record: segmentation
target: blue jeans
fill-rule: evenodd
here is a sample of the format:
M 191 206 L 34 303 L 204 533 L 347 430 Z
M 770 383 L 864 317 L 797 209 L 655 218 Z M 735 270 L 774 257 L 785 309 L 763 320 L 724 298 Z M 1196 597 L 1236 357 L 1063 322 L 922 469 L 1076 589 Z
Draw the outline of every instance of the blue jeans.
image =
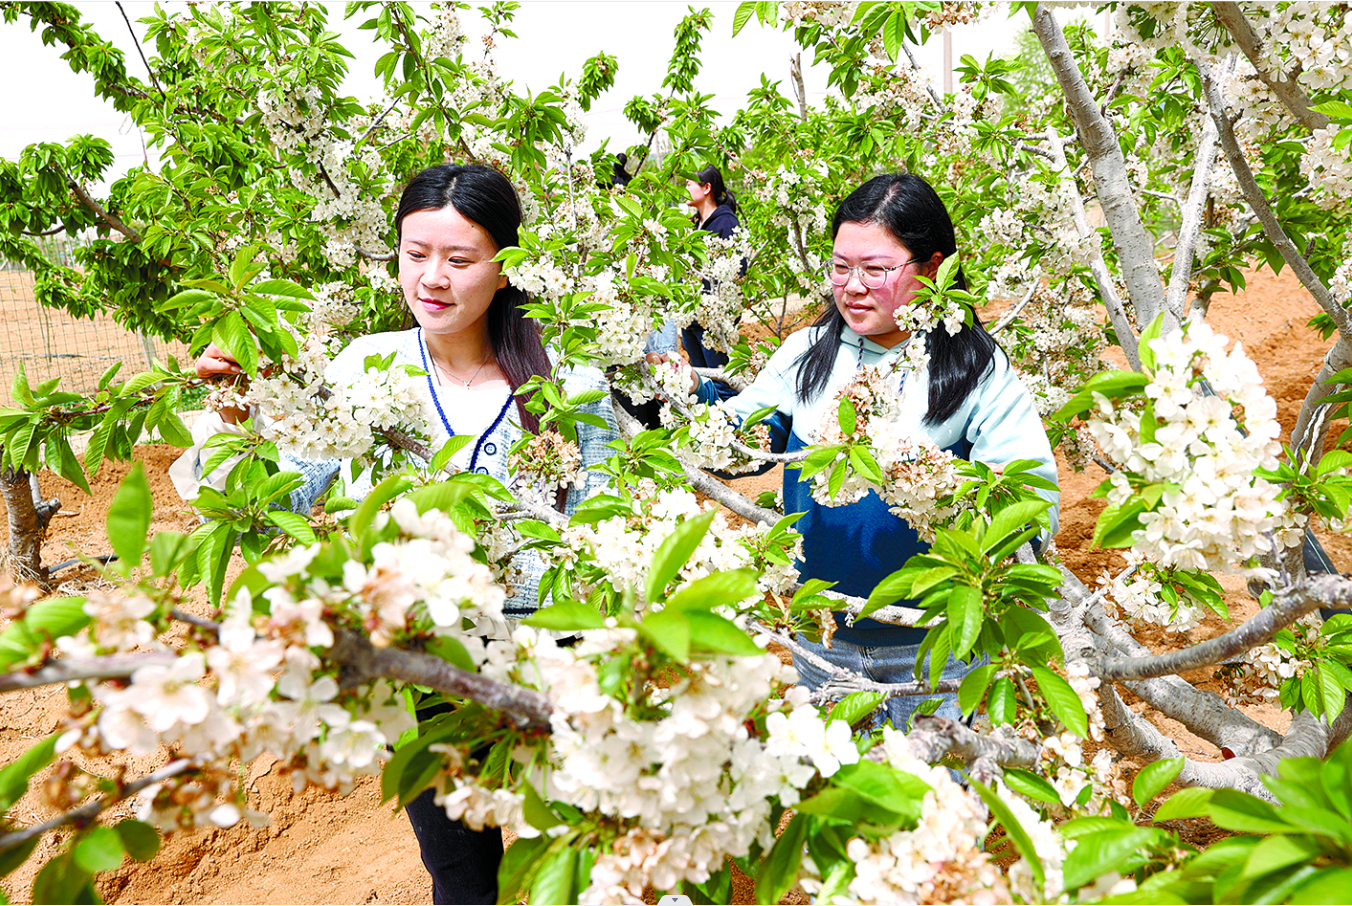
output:
M 879 683 L 907 683 L 915 681 L 914 666 L 920 645 L 861 646 L 836 638 L 829 649 L 798 635 L 797 643 L 832 664 L 852 671 Z M 874 717 L 875 725 L 880 725 L 885 712 L 886 720 L 897 729 L 906 733 L 912 712 L 923 701 L 936 697 L 943 700 L 935 714 L 957 720 L 963 719 L 955 692 L 926 695 L 890 697 Z M 800 683 L 810 689 L 815 690 L 827 684 L 831 678 L 828 673 L 795 652 L 793 660 L 800 677 Z M 972 665 L 950 659 L 941 678 L 960 680 L 965 677 Z

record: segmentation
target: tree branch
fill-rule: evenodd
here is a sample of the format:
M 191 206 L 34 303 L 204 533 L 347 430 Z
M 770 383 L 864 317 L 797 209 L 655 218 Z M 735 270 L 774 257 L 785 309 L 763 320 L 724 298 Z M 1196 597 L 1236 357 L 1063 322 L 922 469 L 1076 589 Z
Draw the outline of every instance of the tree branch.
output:
M 1010 325 L 1035 296 L 1039 285 L 1035 282 L 1029 289 L 1023 298 L 1004 314 L 996 324 L 987 331 L 993 335 L 998 333 Z
M 346 689 L 384 677 L 424 686 L 441 692 L 468 698 L 512 716 L 520 728 L 548 731 L 553 705 L 544 694 L 524 687 L 501 683 L 456 667 L 434 655 L 394 648 L 376 649 L 365 636 L 340 628 L 335 634 L 335 643 L 329 651 L 329 657 L 344 666 L 340 684 Z
M 1047 137 L 1053 157 L 1053 165 L 1061 171 L 1069 182 L 1072 205 L 1072 219 L 1081 243 L 1093 250 L 1090 262 L 1090 268 L 1120 345 L 1132 369 L 1136 371 L 1141 370 L 1136 334 L 1127 317 L 1122 302 L 1116 292 L 1111 273 L 1108 269 L 1095 235 L 1089 224 L 1080 194 L 1066 160 L 1061 139 L 1053 127 L 1048 127 Z
M 1033 27 L 1061 86 L 1081 144 L 1091 163 L 1096 190 L 1121 266 L 1121 270 L 1140 325 L 1148 324 L 1165 306 L 1164 290 L 1153 254 L 1153 242 L 1141 222 L 1126 175 L 1128 171 L 1115 131 L 1101 112 L 1079 69 L 1051 10 L 1043 4 L 1037 4 L 1032 15 Z
M 1233 121 L 1226 113 L 1225 102 L 1207 64 L 1201 59 L 1194 61 L 1203 81 L 1203 87 L 1212 117 L 1215 122 L 1222 147 L 1231 164 L 1244 197 L 1257 216 L 1267 236 L 1320 306 L 1334 321 L 1342 337 L 1352 337 L 1352 320 L 1346 310 L 1334 300 L 1326 285 L 1322 282 L 1285 232 L 1256 181 L 1243 155 L 1233 131 Z
M 815 705 L 828 701 L 837 701 L 854 692 L 861 691 L 878 692 L 890 697 L 913 696 L 924 696 L 956 692 L 961 684 L 961 680 L 941 680 L 933 686 L 925 682 L 899 683 L 887 683 L 877 682 L 848 669 L 832 663 L 806 648 L 790 637 L 774 630 L 756 621 L 752 627 L 830 675 L 832 679 L 812 693 L 811 700 Z
M 1262 44 L 1236 2 L 1213 2 L 1211 8 L 1218 20 L 1228 31 L 1252 65 L 1258 76 L 1301 124 L 1311 131 L 1323 128 L 1331 122 L 1328 117 L 1311 109 L 1310 100 L 1294 77 L 1289 77 L 1283 72 L 1276 73 L 1275 77 L 1266 67 Z
M 1120 659 L 1103 658 L 1090 662 L 1091 673 L 1106 681 L 1134 680 L 1179 673 L 1213 664 L 1248 651 L 1271 640 L 1278 632 L 1301 617 L 1322 607 L 1347 607 L 1352 604 L 1352 581 L 1337 575 L 1325 574 L 1306 578 L 1300 585 L 1274 592 L 1274 602 L 1234 629 L 1219 636 L 1182 650 L 1144 657 Z
M 42 823 L 0 836 L 0 853 L 6 852 L 40 836 L 48 831 L 66 825 L 85 827 L 105 809 L 151 786 L 196 769 L 196 765 L 190 759 L 180 759 L 138 780 L 120 786 L 116 794 L 91 802 L 56 816 Z
M 915 756 L 929 763 L 937 762 L 949 754 L 968 762 L 984 758 L 1002 766 L 1033 767 L 1039 762 L 1041 747 L 1026 739 L 999 729 L 988 735 L 979 734 L 959 721 L 935 715 L 917 715 L 914 719 L 914 729 L 905 736 Z
M 154 665 L 165 666 L 171 665 L 177 661 L 178 655 L 172 652 L 144 652 L 89 658 L 61 658 L 35 670 L 12 672 L 0 675 L 0 693 L 37 688 L 48 685 L 89 680 L 123 679 L 131 676 L 134 672 L 142 667 Z
M 1208 197 L 1217 136 L 1217 130 L 1213 117 L 1204 117 L 1203 131 L 1199 143 L 1191 185 L 1186 203 L 1182 207 L 1182 219 L 1175 248 L 1172 274 L 1166 297 L 1166 305 L 1180 323 L 1185 319 L 1187 294 L 1190 283 L 1195 254 L 1202 234 L 1201 229 L 1206 202 Z
M 76 181 L 70 176 L 60 164 L 54 163 L 50 164 L 80 201 L 93 212 L 101 220 L 110 227 L 121 233 L 132 241 L 139 243 L 143 237 L 135 230 L 129 227 L 119 218 L 109 212 Z

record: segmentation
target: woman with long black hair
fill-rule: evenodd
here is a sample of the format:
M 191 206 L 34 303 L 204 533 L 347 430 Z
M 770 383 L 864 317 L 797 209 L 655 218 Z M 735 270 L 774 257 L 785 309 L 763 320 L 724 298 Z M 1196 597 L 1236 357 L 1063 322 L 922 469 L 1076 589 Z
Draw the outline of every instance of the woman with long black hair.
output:
M 518 389 L 534 375 L 549 376 L 552 365 L 535 321 L 525 317 L 526 292 L 511 285 L 494 257 L 501 248 L 517 245 L 522 210 L 511 184 L 504 175 L 486 166 L 446 164 L 421 171 L 405 188 L 394 220 L 398 238 L 398 273 L 404 301 L 417 324 L 413 329 L 357 337 L 335 358 L 325 372 L 328 383 L 346 384 L 364 370 L 367 356 L 396 354 L 392 366 L 411 365 L 424 371 L 434 450 L 456 433 L 476 436 L 451 459 L 458 467 L 509 482 L 508 449 L 524 434 L 538 431 L 538 417 L 527 409 Z M 430 788 L 408 805 L 407 812 L 432 879 L 435 903 L 496 903 L 497 871 L 503 852 L 500 829 L 474 831 L 449 818 Z M 607 485 L 605 474 L 588 468 L 611 455 L 607 444 L 618 436 L 607 394 L 584 410 L 602 418 L 607 428 L 578 423 L 578 439 L 583 469 L 581 485 L 557 504 L 566 513 Z M 338 474 L 342 460 L 304 461 L 284 458 L 281 468 L 301 472 L 308 481 L 292 495 L 292 508 L 305 513 Z M 538 580 L 544 566 L 536 556 L 519 556 L 515 564 L 523 571 L 502 611 L 508 619 L 522 619 L 536 609 Z M 186 499 L 201 481 L 202 443 L 245 414 L 236 410 L 194 424 L 195 446 L 181 458 L 192 479 L 177 485 Z M 601 371 L 591 368 L 564 369 L 559 374 L 568 395 L 609 388 Z M 241 374 L 236 360 L 213 344 L 196 363 L 199 376 Z M 417 711 L 423 720 L 450 706 L 436 704 Z M 348 492 L 361 497 L 366 487 L 359 483 Z
M 865 366 L 884 367 L 904 355 L 908 343 L 926 343 L 928 362 L 899 385 L 900 417 L 915 438 L 929 441 L 963 459 L 999 464 L 1018 459 L 1039 460 L 1038 475 L 1055 483 L 1056 465 L 1046 434 L 1028 393 L 1005 354 L 977 318 L 952 336 L 943 328 L 913 336 L 896 322 L 895 312 L 915 299 L 919 276 L 934 278 L 942 261 L 957 252 L 953 225 L 942 200 L 922 178 L 906 173 L 878 175 L 848 195 L 833 219 L 833 255 L 827 270 L 835 301 L 810 328 L 789 336 L 751 386 L 729 402 L 742 418 L 771 405 L 776 413 L 767 420 L 775 452 L 794 451 L 810 445 L 823 416 L 834 410 L 836 394 Z M 784 470 L 784 513 L 806 513 L 795 527 L 803 535 L 800 575 L 835 582 L 834 591 L 867 598 L 881 580 L 928 546 L 875 492 L 839 508 L 820 505 L 811 497 L 811 483 L 794 470 Z M 830 662 L 882 682 L 909 682 L 924 630 L 863 619 L 849 625 L 839 613 L 831 648 L 800 639 L 804 646 Z M 892 724 L 904 730 L 917 699 L 894 696 L 887 706 Z M 794 657 L 803 681 L 814 689 L 831 678 L 806 658 Z M 721 395 L 717 384 L 692 377 L 692 386 L 706 403 Z M 956 696 L 950 696 L 939 712 L 957 718 Z M 956 662 L 943 677 L 960 679 L 968 668 Z M 1050 513 L 1055 533 L 1056 508 Z
M 720 170 L 713 164 L 687 177 L 686 186 L 689 197 L 685 203 L 695 211 L 692 220 L 696 227 L 723 239 L 730 238 L 739 225 L 735 194 L 726 188 Z M 721 368 L 729 362 L 727 354 L 706 347 L 703 342 L 704 328 L 695 321 L 681 330 L 681 339 L 691 364 L 696 367 Z M 703 289 L 707 293 L 711 288 L 706 284 Z

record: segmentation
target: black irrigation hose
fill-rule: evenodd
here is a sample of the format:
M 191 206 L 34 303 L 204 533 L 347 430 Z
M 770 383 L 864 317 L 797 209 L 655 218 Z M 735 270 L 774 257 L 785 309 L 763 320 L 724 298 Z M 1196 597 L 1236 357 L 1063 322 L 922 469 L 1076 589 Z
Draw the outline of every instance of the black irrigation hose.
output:
M 72 566 L 83 564 L 91 560 L 106 564 L 119 558 L 114 554 L 109 554 L 86 558 L 73 558 L 48 568 L 47 573 L 49 577 L 59 571 Z

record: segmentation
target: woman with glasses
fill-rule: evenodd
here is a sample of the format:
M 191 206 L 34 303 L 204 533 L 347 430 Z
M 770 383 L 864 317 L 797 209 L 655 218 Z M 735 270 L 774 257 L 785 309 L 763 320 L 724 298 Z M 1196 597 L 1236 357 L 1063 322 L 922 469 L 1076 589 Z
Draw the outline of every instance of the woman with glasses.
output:
M 1004 353 L 977 319 L 951 336 L 945 328 L 913 336 L 898 325 L 893 313 L 915 300 L 919 277 L 934 278 L 942 260 L 956 253 L 954 228 L 943 202 L 924 180 L 912 174 L 883 174 L 858 187 L 839 207 L 833 221 L 833 258 L 826 269 L 835 301 L 810 328 L 789 336 L 751 386 L 729 402 L 743 419 L 764 406 L 777 409 L 768 423 L 775 451 L 793 451 L 811 445 L 822 417 L 835 409 L 837 392 L 864 366 L 885 367 L 902 356 L 908 343 L 926 343 L 929 361 L 912 375 L 898 377 L 901 414 L 915 434 L 962 458 L 996 465 L 1023 458 L 1042 462 L 1037 474 L 1055 483 L 1056 463 L 1033 401 Z M 811 499 L 811 480 L 800 480 L 797 470 L 784 470 L 784 512 L 805 514 L 795 527 L 803 534 L 801 576 L 835 582 L 834 591 L 866 598 L 883 578 L 902 567 L 912 555 L 929 549 L 907 522 L 889 512 L 888 505 L 875 493 L 842 507 L 823 507 Z M 881 682 L 909 682 L 924 630 L 862 619 L 849 626 L 839 613 L 831 649 L 800 638 L 802 645 L 829 661 Z M 888 703 L 888 719 L 903 731 L 919 697 L 893 697 Z M 804 683 L 814 688 L 829 682 L 829 674 L 797 654 L 794 660 Z M 719 388 L 692 375 L 692 386 L 703 402 L 714 402 Z M 968 665 L 952 662 L 942 677 L 955 680 L 965 675 Z M 959 718 L 955 695 L 948 695 L 938 713 Z M 1056 533 L 1057 515 L 1052 508 L 1051 534 Z

